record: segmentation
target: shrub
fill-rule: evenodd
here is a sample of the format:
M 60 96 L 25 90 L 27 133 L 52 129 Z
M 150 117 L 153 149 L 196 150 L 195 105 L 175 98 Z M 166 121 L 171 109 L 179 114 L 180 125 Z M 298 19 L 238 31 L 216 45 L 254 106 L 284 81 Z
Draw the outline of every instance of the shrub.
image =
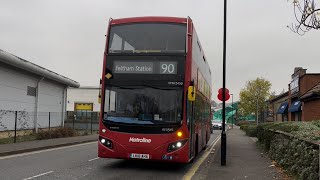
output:
M 291 174 L 297 177 L 297 179 L 318 179 L 318 171 L 319 155 L 318 157 L 319 150 L 313 148 L 313 146 L 305 142 L 295 138 L 290 137 L 280 134 L 274 134 L 274 137 L 271 142 L 269 152 L 269 156 L 285 169 Z
M 318 121 L 312 121 L 312 124 L 320 128 L 320 120 L 316 120 Z
M 64 127 L 66 128 L 58 128 L 48 131 L 41 131 L 36 134 L 36 139 L 38 140 L 54 138 L 71 137 L 76 136 L 79 134 L 76 131 L 71 128 Z
M 259 131 L 262 129 L 272 130 L 276 130 L 286 132 L 291 134 L 298 138 L 302 139 L 313 140 L 320 140 L 320 121 L 314 121 L 312 122 L 283 122 L 269 123 L 265 123 L 258 126 L 260 127 Z
M 240 126 L 240 129 L 245 131 L 247 129 L 248 125 L 246 124 L 244 124 Z
M 288 172 L 293 175 L 298 179 L 318 179 L 319 167 L 319 149 L 317 143 L 312 143 L 312 141 L 320 139 L 320 121 L 314 121 L 312 122 L 281 122 L 260 124 L 257 128 L 257 135 L 259 142 L 262 146 L 269 153 L 270 158 L 274 160 Z M 247 131 L 249 128 L 247 126 Z M 285 134 L 287 133 L 292 135 Z
M 245 131 L 246 132 L 246 136 L 247 135 L 250 137 L 257 137 L 257 131 L 258 133 L 257 129 L 257 125 L 248 125 Z
M 239 121 L 235 124 L 238 126 L 250 124 L 252 122 L 246 121 Z

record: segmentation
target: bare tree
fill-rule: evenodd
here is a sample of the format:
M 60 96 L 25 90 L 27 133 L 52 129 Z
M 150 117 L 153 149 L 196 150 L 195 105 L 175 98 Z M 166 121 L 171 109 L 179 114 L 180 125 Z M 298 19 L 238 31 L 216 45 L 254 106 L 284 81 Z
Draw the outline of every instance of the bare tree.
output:
M 320 8 L 316 8 L 316 5 L 315 0 L 289 0 L 287 1 L 292 1 L 294 5 L 294 13 L 297 23 L 292 23 L 292 25 L 287 27 L 290 29 L 294 32 L 300 35 L 304 35 L 304 34 L 312 29 L 320 30 Z

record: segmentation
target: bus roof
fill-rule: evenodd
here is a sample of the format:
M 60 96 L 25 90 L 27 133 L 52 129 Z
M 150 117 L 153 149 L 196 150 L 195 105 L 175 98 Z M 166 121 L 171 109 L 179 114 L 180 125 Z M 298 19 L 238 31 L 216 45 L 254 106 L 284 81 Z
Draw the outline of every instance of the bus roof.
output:
M 131 23 L 148 22 L 161 22 L 178 23 L 187 23 L 187 18 L 169 17 L 151 16 L 147 16 L 145 17 L 135 17 L 127 18 L 115 19 L 111 19 L 111 25 L 124 24 Z

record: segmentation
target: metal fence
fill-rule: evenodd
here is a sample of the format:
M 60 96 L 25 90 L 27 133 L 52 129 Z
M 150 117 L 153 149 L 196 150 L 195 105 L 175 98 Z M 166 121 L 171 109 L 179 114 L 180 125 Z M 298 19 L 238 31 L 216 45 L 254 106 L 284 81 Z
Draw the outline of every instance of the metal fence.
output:
M 87 111 L 68 111 L 67 113 L 67 117 L 65 123 L 65 127 L 69 127 L 76 130 L 81 130 L 90 131 L 92 135 L 93 131 L 98 131 L 99 127 L 99 112 Z
M 64 113 L 60 112 L 36 112 L 20 111 L 4 110 L 0 110 L 0 139 L 6 139 L 10 142 L 14 142 L 20 141 L 19 137 L 35 136 L 35 132 L 46 131 L 52 132 L 54 128 L 55 129 L 61 127 L 67 127 L 71 128 L 77 131 L 81 135 L 89 134 L 90 133 L 92 134 L 97 132 L 99 128 L 99 112 L 87 111 L 69 111 Z
M 42 129 L 46 129 L 50 130 L 52 128 L 62 127 L 63 123 L 63 113 L 59 112 L 36 112 L 38 113 L 33 112 L 23 111 L 1 110 L 0 111 L 0 139 L 8 138 L 12 138 L 15 143 L 17 139 L 17 136 L 22 136 L 29 135 L 35 131 L 37 129 L 41 130 Z

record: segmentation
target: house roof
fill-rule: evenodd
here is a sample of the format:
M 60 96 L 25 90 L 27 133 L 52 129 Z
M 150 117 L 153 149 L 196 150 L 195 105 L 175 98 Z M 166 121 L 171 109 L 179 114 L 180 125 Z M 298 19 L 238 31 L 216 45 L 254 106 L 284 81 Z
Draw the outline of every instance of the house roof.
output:
M 35 74 L 43 77 L 58 82 L 67 86 L 74 87 L 79 87 L 80 85 L 79 83 L 73 80 L 59 74 L 40 66 L 30 62 L 26 60 L 14 55 L 0 49 L 0 62 L 22 69 L 33 74 Z
M 287 92 L 285 92 L 269 100 L 268 101 L 272 103 L 278 100 L 288 96 L 289 94 L 288 90 Z
M 102 89 L 98 86 L 80 86 L 79 88 L 75 88 L 71 87 L 68 89 L 80 89 L 78 90 L 83 89 Z
M 320 98 L 320 83 L 319 83 L 316 85 L 308 91 L 303 95 L 299 98 L 301 99 L 299 100 L 306 101 L 310 99 L 316 98 Z

